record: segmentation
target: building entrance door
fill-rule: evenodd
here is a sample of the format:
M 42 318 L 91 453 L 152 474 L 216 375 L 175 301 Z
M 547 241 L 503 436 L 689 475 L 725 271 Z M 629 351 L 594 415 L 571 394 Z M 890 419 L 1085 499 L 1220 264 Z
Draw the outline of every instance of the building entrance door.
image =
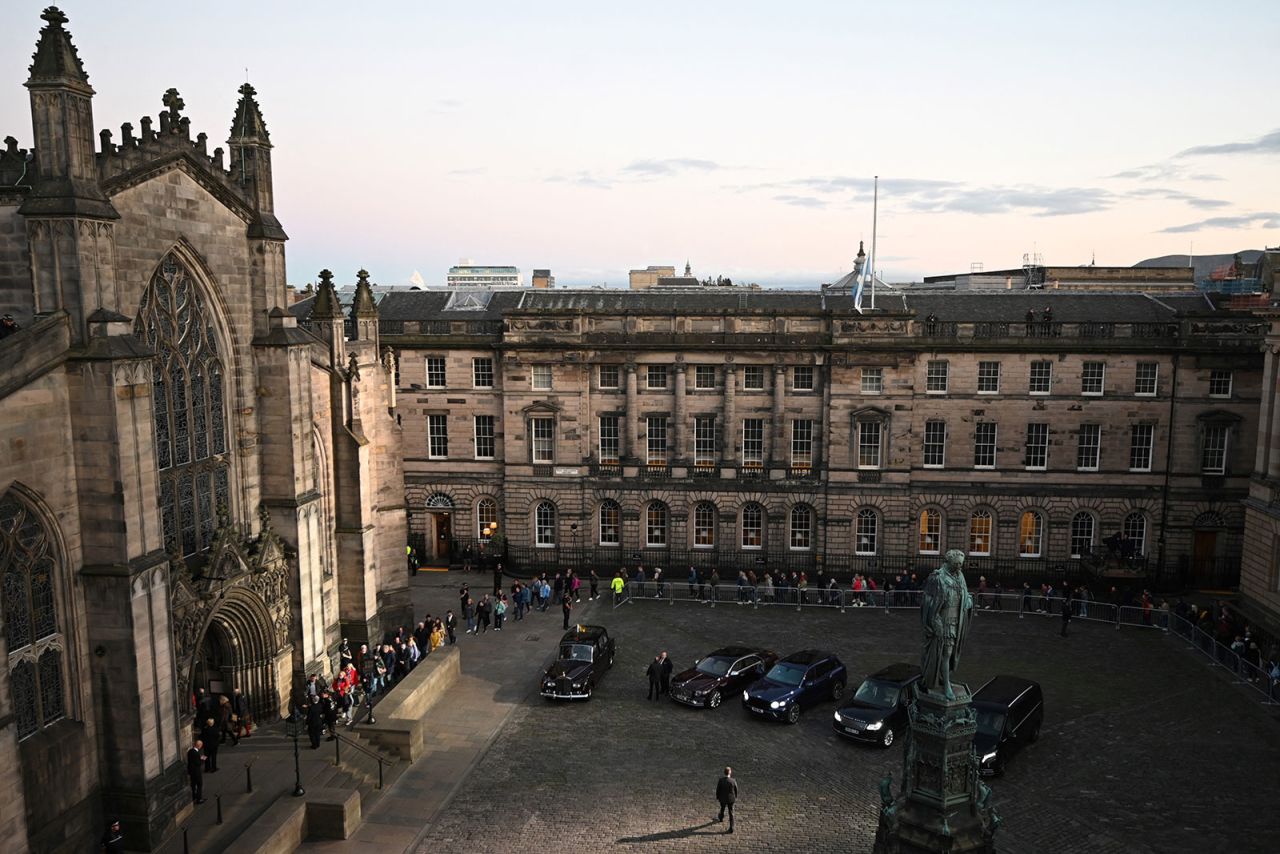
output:
M 1216 574 L 1218 531 L 1214 530 L 1195 530 L 1193 534 L 1192 577 L 1195 581 L 1209 582 Z
M 194 665 L 195 673 L 193 688 L 203 687 L 210 695 L 215 696 L 222 693 L 229 693 L 232 687 L 229 683 L 230 670 L 234 663 L 229 641 L 222 627 L 216 622 L 211 622 L 200 648 L 199 656 Z
M 437 564 L 446 564 L 450 560 L 451 548 L 451 514 L 443 512 L 432 512 L 430 516 L 432 533 L 432 561 Z

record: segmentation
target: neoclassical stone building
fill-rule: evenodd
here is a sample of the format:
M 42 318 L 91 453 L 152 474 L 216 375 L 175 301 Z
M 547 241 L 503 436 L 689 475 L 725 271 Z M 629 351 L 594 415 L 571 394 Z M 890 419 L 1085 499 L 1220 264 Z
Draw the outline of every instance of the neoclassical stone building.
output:
M 380 305 L 383 339 L 397 350 L 410 532 L 437 561 L 456 561 L 492 521 L 505 533 L 508 566 L 543 569 L 575 561 L 598 569 L 640 563 L 683 573 L 690 564 L 730 571 L 771 567 L 885 574 L 933 565 L 948 547 L 963 548 L 977 573 L 1036 582 L 1126 567 L 1182 575 L 1211 584 L 1237 573 L 1263 363 L 1259 350 L 1264 324 L 1244 309 L 1196 295 L 1027 291 L 882 293 L 875 312 L 858 314 L 847 291 L 595 291 L 428 292 L 391 294 Z
M 260 717 L 277 716 L 306 672 L 326 669 L 342 634 L 362 639 L 409 614 L 400 441 L 389 355 L 380 352 L 377 312 L 364 275 L 349 319 L 343 317 L 325 272 L 310 330 L 302 330 L 286 310 L 285 233 L 273 212 L 272 145 L 252 86 L 242 86 L 226 149 L 207 150 L 206 134 L 192 135 L 181 96 L 170 88 L 158 119 L 96 133 L 89 80 L 58 9 L 47 8 L 28 80 L 34 141 L 24 149 L 10 136 L 0 157 L 0 301 L 23 328 L 0 341 L 0 565 L 4 629 L 0 644 L 0 834 L 6 851 L 81 851 L 101 832 L 104 813 L 122 818 L 133 849 L 154 847 L 189 803 L 183 768 L 195 687 L 244 690 Z

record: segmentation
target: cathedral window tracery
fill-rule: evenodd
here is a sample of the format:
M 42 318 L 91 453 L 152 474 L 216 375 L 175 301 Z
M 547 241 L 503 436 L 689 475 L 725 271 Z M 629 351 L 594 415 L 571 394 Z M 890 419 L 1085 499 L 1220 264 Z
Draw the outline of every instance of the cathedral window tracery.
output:
M 154 428 L 160 483 L 160 507 L 166 547 L 187 557 L 211 546 L 217 530 L 218 508 L 229 509 L 229 470 L 223 377 L 224 372 L 210 310 L 188 268 L 171 252 L 161 263 L 144 294 L 135 325 L 135 334 L 156 351 L 153 373 Z
M 53 576 L 58 565 L 50 533 L 43 521 L 27 504 L 10 493 L 0 499 L 0 573 L 3 595 L 3 615 L 8 654 L 8 667 L 18 739 L 25 738 L 66 716 L 64 689 L 63 645 L 58 618 Z

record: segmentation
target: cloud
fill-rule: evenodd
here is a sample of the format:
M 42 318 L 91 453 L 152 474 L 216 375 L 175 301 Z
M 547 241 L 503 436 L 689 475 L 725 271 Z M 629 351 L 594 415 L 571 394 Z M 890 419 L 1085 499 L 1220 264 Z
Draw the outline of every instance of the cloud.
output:
M 1244 215 L 1213 217 L 1198 221 L 1175 226 L 1170 226 L 1160 230 L 1160 233 L 1187 233 L 1210 229 L 1240 229 L 1257 227 L 1264 228 L 1280 228 L 1280 212 L 1258 212 Z
M 580 171 L 572 174 L 557 174 L 546 177 L 545 181 L 551 183 L 563 183 L 590 188 L 607 190 L 612 189 L 613 183 L 608 179 L 599 177 L 588 171 Z
M 781 194 L 773 196 L 773 200 L 786 204 L 800 207 L 815 208 L 825 208 L 828 204 L 826 200 L 821 199 L 811 196 L 804 196 L 785 194 Z
M 669 177 L 680 173 L 693 171 L 700 172 L 706 172 L 715 171 L 722 168 L 720 164 L 707 160 L 691 158 L 670 158 L 666 159 L 643 159 L 634 161 L 622 167 L 621 172 L 625 175 L 641 176 L 646 178 Z
M 1163 162 L 1130 168 L 1104 177 L 1108 179 L 1137 180 L 1145 182 L 1164 181 L 1182 181 L 1215 182 L 1225 180 L 1220 176 L 1211 173 L 1193 172 L 1183 165 L 1167 161 Z
M 487 173 L 488 167 L 468 167 L 450 170 L 446 173 L 450 176 L 460 177 L 480 175 Z
M 435 114 L 451 113 L 460 110 L 463 106 L 464 102 L 460 100 L 451 98 L 436 99 L 428 110 Z
M 993 214 L 1021 212 L 1036 216 L 1062 216 L 1096 212 L 1110 208 L 1115 200 L 1114 194 L 1098 188 L 1049 188 L 1030 185 L 1015 186 L 966 187 L 920 197 L 909 202 L 908 207 L 919 212 L 954 212 L 974 214 Z
M 1164 188 L 1139 188 L 1125 193 L 1126 196 L 1139 199 L 1154 198 L 1180 202 L 1199 209 L 1214 209 L 1229 206 L 1230 202 L 1224 200 L 1201 197 L 1181 191 Z
M 1176 157 L 1215 155 L 1252 154 L 1280 154 L 1280 130 L 1276 130 L 1249 142 L 1238 142 L 1195 146 L 1179 152 Z

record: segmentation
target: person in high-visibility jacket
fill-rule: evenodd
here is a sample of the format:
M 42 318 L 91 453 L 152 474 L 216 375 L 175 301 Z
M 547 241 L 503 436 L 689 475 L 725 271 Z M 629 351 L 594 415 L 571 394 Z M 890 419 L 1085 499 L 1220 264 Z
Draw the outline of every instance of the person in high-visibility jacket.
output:
M 611 587 L 614 599 L 614 604 L 617 604 L 625 587 L 625 583 L 620 570 L 615 575 L 611 582 Z

